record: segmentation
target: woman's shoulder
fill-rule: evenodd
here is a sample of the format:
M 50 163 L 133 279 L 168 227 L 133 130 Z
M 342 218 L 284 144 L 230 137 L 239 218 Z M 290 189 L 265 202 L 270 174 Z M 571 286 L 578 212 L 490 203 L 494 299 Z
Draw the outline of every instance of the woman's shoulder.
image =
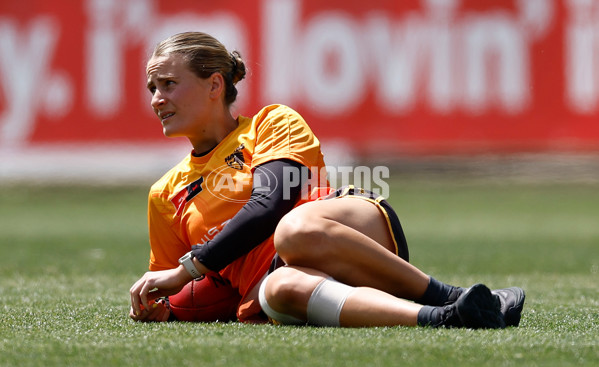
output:
M 171 191 L 180 183 L 182 179 L 190 169 L 190 161 L 191 153 L 170 169 L 160 178 L 152 185 L 150 191 L 153 192 L 164 192 Z
M 261 117 L 283 115 L 296 115 L 301 117 L 299 113 L 292 108 L 286 105 L 280 104 L 272 104 L 264 107 L 254 116 L 256 117 L 260 116 Z
M 296 111 L 292 108 L 288 106 L 280 104 L 273 104 L 264 107 L 256 114 L 251 119 L 253 123 L 256 127 L 265 123 L 268 122 L 269 125 L 280 123 L 284 124 L 295 123 L 305 124 L 305 121 L 301 115 Z

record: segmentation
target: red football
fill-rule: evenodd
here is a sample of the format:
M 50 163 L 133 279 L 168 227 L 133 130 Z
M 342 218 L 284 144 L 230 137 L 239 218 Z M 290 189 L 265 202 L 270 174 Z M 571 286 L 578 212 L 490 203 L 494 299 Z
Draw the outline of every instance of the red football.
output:
M 200 322 L 227 321 L 235 320 L 237 308 L 241 298 L 237 290 L 232 287 L 228 281 L 224 279 L 217 273 L 208 273 L 204 279 L 198 281 L 194 280 L 189 283 L 177 294 L 168 297 L 171 311 L 176 318 L 181 321 Z

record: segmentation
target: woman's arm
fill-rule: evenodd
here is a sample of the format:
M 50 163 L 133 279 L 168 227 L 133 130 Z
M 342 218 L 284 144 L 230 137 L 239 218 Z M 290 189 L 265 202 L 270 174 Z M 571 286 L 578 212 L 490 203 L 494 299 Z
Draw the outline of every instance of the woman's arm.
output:
M 293 182 L 290 174 L 299 172 L 302 166 L 300 163 L 286 159 L 281 159 L 267 162 L 255 168 L 253 178 L 253 187 L 250 199 L 215 238 L 203 244 L 197 244 L 192 247 L 192 253 L 197 260 L 209 270 L 218 271 L 250 251 L 272 235 L 280 219 L 294 207 L 301 195 L 303 182 L 291 187 L 286 183 Z

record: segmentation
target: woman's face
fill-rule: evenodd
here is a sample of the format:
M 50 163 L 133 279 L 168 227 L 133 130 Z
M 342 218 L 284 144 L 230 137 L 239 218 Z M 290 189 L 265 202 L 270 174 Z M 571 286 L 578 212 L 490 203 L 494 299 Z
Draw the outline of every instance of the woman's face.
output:
M 211 120 L 212 83 L 211 78 L 203 79 L 199 77 L 191 71 L 182 56 L 175 54 L 164 56 L 154 57 L 149 60 L 147 66 L 147 88 L 152 93 L 151 106 L 161 121 L 165 137 L 188 137 L 192 142 L 204 139 L 207 125 Z

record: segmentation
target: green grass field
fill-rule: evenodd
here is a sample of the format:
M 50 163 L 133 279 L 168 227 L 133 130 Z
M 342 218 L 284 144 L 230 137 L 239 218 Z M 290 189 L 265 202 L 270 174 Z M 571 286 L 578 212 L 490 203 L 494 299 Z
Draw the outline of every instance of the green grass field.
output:
M 390 202 L 396 207 L 407 233 L 413 263 L 441 280 L 465 286 L 481 281 L 493 288 L 519 284 L 528 292 L 521 327 L 502 330 L 395 328 L 343 329 L 302 327 L 277 327 L 268 325 L 167 323 L 163 324 L 137 324 L 128 319 L 128 288 L 147 268 L 146 188 L 38 187 L 1 187 L 0 196 L 0 366 L 326 366 L 565 366 L 599 366 L 599 186 L 588 184 L 499 184 L 447 181 L 392 180 Z

